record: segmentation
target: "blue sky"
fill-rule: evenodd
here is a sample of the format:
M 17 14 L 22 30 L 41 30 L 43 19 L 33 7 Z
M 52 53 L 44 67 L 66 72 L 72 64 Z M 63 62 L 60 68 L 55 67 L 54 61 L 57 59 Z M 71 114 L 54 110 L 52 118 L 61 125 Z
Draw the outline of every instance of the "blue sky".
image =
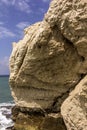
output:
M 50 0 L 0 0 L 0 75 L 5 74 L 9 74 L 9 57 L 11 53 L 12 49 L 12 42 L 16 42 L 22 38 L 23 36 L 23 32 L 24 28 L 34 23 L 42 20 L 49 6 Z

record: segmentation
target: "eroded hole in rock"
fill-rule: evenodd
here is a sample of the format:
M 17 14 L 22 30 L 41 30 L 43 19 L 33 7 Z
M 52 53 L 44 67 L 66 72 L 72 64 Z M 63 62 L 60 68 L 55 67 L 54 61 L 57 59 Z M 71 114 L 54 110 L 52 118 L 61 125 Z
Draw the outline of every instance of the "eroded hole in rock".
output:
M 81 74 L 81 79 L 83 79 L 84 78 L 86 74 Z
M 82 55 L 81 57 L 81 61 L 84 62 L 85 60 L 85 59 Z
M 40 43 L 36 43 L 34 46 L 34 49 L 41 49 L 41 47 L 42 47 Z

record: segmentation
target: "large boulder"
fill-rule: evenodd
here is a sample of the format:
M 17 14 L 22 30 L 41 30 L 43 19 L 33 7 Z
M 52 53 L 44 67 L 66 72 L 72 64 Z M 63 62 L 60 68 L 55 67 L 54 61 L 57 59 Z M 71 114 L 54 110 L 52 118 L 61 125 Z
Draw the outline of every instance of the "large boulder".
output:
M 34 25 L 30 27 L 25 30 L 25 36 L 23 40 L 19 41 L 19 43 L 14 46 L 12 54 L 10 60 L 10 68 L 11 72 L 10 77 L 10 82 L 12 90 L 12 94 L 14 98 L 16 103 L 19 105 L 27 107 L 39 107 L 43 109 L 52 109 L 54 103 L 58 102 L 57 98 L 61 96 L 68 91 L 78 83 L 81 78 L 81 76 L 79 73 L 80 68 L 83 61 L 81 56 L 79 56 L 77 51 L 73 45 L 72 43 L 71 43 L 63 37 L 57 27 L 51 28 L 47 22 L 42 22 Z
M 67 127 L 67 130 L 87 130 L 87 76 L 85 76 L 79 83 L 76 87 L 75 90 L 72 91 L 69 96 L 64 102 L 62 105 L 61 110 L 62 115 L 64 119 L 65 123 Z

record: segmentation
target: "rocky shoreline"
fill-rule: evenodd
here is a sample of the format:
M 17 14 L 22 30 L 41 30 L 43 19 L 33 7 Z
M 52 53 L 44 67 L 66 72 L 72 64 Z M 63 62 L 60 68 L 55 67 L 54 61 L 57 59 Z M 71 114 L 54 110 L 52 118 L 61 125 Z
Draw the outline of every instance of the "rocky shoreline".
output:
M 14 105 L 13 103 L 1 103 L 0 106 L 0 130 L 11 130 L 13 128 L 14 124 L 11 118 L 12 118 L 12 115 L 11 110 Z
M 14 126 L 10 126 L 12 127 L 7 127 L 6 130 L 14 130 Z
M 16 124 L 14 125 L 14 129 L 17 130 L 23 130 L 21 129 L 26 130 L 58 130 L 56 129 L 61 130 L 66 130 L 66 126 L 64 124 L 62 116 L 61 117 L 60 113 L 45 113 L 40 110 L 31 109 L 27 108 L 27 109 L 23 107 L 22 109 L 22 107 L 20 108 L 19 106 L 15 106 L 14 108 L 13 106 L 12 112 L 13 118 L 12 118 Z M 56 128 L 55 126 L 56 124 Z

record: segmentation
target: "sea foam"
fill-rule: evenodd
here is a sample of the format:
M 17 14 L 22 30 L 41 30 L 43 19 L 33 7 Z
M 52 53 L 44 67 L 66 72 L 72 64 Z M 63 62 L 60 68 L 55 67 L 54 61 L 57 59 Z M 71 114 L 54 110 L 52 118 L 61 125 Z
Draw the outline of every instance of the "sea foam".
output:
M 0 130 L 7 130 L 5 129 L 14 125 L 14 124 L 11 118 L 11 109 L 14 105 L 14 103 L 1 103 L 0 106 Z

